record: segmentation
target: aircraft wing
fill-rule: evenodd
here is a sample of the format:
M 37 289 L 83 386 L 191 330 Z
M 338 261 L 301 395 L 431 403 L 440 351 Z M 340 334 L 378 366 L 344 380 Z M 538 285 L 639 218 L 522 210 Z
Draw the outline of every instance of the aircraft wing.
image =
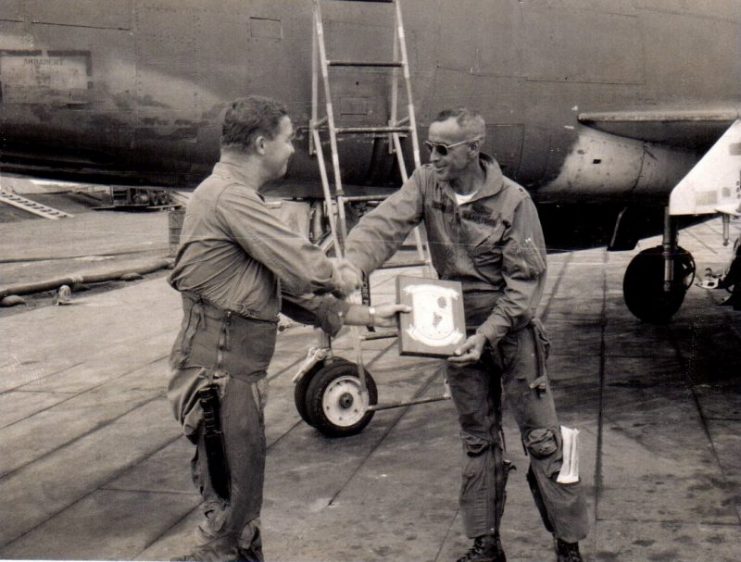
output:
M 688 149 L 705 151 L 711 147 L 729 127 L 732 123 L 741 117 L 741 107 L 723 107 L 684 110 L 671 109 L 641 110 L 635 111 L 583 112 L 578 115 L 579 122 L 593 128 L 616 135 L 649 142 L 653 142 Z

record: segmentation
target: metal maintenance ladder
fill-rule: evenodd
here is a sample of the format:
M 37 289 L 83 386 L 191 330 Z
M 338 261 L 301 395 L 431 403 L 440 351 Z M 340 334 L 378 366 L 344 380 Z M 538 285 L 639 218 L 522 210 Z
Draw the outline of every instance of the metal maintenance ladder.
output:
M 402 135 L 411 137 L 414 166 L 421 165 L 410 74 L 400 0 L 383 0 L 379 3 L 392 4 L 394 11 L 393 61 L 354 61 L 328 58 L 321 6 L 323 0 L 313 0 L 312 98 L 312 112 L 310 124 L 310 154 L 316 154 L 333 242 L 337 256 L 344 256 L 344 244 L 347 234 L 345 203 L 382 201 L 385 197 L 380 195 L 346 195 L 343 188 L 337 138 L 342 135 L 389 135 L 389 149 L 396 155 L 402 181 L 406 183 L 408 176 L 401 140 Z M 355 68 L 391 68 L 390 114 L 388 122 L 382 125 L 345 127 L 336 125 L 331 92 L 330 71 L 334 67 Z M 410 262 L 397 262 L 386 267 L 407 267 L 424 266 L 431 272 L 431 262 L 419 228 L 415 228 L 413 233 L 418 259 Z M 320 133 L 324 130 L 328 131 L 334 182 L 334 194 L 330 187 Z M 399 119 L 399 70 L 401 70 L 407 105 L 407 115 Z M 320 116 L 319 73 L 322 77 L 325 112 L 324 116 Z
M 27 212 L 49 219 L 58 219 L 73 216 L 68 213 L 36 202 L 16 194 L 0 189 L 0 203 L 4 203 L 21 209 Z
M 343 257 L 347 231 L 345 203 L 382 201 L 386 196 L 372 195 L 354 196 L 346 195 L 343 189 L 337 138 L 342 135 L 357 135 L 388 136 L 390 150 L 396 157 L 401 177 L 404 182 L 408 179 L 401 138 L 405 136 L 411 138 L 414 166 L 420 167 L 419 148 L 404 28 L 399 0 L 376 0 L 393 6 L 394 15 L 393 61 L 358 61 L 328 59 L 321 8 L 322 0 L 313 0 L 312 99 L 310 154 L 316 154 L 331 231 L 331 240 L 338 256 Z M 301 417 L 326 435 L 336 436 L 356 434 L 368 423 L 376 411 L 449 399 L 447 389 L 443 396 L 428 398 L 418 397 L 410 401 L 378 404 L 375 383 L 363 364 L 362 341 L 398 336 L 395 332 L 361 334 L 358 326 L 351 326 L 354 351 L 357 358 L 357 365 L 340 358 L 333 358 L 329 336 L 323 334 L 321 346 L 312 348 L 293 379 L 295 386 L 294 398 Z M 330 82 L 330 69 L 336 67 L 373 68 L 389 68 L 392 74 L 388 123 L 382 125 L 366 126 L 338 126 L 335 121 Z M 386 269 L 413 266 L 426 266 L 426 274 L 432 273 L 431 262 L 419 229 L 415 228 L 413 233 L 418 259 L 407 263 L 394 260 L 382 267 Z M 321 131 L 328 131 L 334 182 L 334 194 L 331 189 L 326 168 Z M 401 70 L 407 105 L 406 117 L 399 118 L 399 72 Z M 320 118 L 319 101 L 319 73 L 322 77 L 325 111 Z M 363 300 L 367 302 L 369 297 L 369 282 Z

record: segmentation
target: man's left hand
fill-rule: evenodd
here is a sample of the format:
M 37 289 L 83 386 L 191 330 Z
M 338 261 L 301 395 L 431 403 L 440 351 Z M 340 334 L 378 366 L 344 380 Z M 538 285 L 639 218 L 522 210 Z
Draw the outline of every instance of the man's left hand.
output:
M 453 356 L 448 357 L 448 361 L 455 363 L 470 363 L 477 362 L 480 358 L 483 352 L 487 339 L 484 335 L 476 333 L 468 338 L 463 344 L 456 349 Z

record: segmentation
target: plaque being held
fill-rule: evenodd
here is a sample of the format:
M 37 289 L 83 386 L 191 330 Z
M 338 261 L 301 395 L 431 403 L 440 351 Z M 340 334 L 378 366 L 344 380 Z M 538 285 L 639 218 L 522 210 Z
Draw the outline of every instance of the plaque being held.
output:
M 463 304 L 462 285 L 456 281 L 447 281 L 405 276 L 398 276 L 397 281 L 397 303 L 412 306 L 412 313 L 399 315 L 399 355 L 417 355 L 439 357 L 449 357 L 466 338 L 465 319 Z

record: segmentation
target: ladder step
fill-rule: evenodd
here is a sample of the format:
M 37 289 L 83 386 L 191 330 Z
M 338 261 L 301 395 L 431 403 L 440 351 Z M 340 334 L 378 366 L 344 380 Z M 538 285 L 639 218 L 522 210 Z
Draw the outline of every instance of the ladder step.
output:
M 403 62 L 397 61 L 356 61 L 334 60 L 328 60 L 327 65 L 331 67 L 379 67 L 398 68 L 403 67 Z
M 364 202 L 383 201 L 389 196 L 385 194 L 383 195 L 368 195 L 346 196 L 342 196 L 342 200 L 346 202 Z
M 399 262 L 392 261 L 385 263 L 377 269 L 389 269 L 404 268 L 426 266 L 427 262 L 424 260 L 414 260 L 410 261 L 397 261 Z
M 412 131 L 411 127 L 407 126 L 371 126 L 367 127 L 337 127 L 335 130 L 336 134 L 355 134 L 378 133 L 390 134 L 391 133 L 408 133 Z

